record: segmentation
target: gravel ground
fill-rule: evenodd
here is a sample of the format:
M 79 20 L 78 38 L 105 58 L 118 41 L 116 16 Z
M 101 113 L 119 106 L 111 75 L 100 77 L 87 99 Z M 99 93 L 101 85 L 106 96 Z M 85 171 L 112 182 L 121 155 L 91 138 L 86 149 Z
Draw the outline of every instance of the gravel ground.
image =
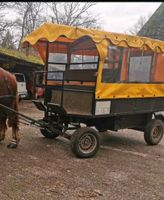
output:
M 86 159 L 79 159 L 74 156 L 70 149 L 70 141 L 61 137 L 51 140 L 43 137 L 38 129 L 20 124 L 21 141 L 18 149 L 8 149 L 6 146 L 12 131 L 8 128 L 5 141 L 0 144 L 0 173 L 0 200 L 89 200 L 164 200 L 164 138 L 158 146 L 149 146 L 145 144 L 142 133 L 131 130 L 121 130 L 116 133 L 112 132 L 108 132 L 101 134 L 101 148 L 94 158 Z M 35 108 L 31 102 L 27 101 L 22 101 L 19 105 L 21 112 L 36 119 L 42 118 L 42 113 Z

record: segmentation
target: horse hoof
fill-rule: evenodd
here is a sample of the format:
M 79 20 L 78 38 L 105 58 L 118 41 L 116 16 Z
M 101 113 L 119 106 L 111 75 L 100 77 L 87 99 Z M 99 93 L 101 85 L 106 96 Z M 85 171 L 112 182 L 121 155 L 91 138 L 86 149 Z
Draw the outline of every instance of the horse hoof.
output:
M 0 145 L 6 144 L 4 142 L 4 140 L 0 140 Z
M 9 148 L 16 148 L 17 146 L 17 144 L 11 143 L 6 146 Z

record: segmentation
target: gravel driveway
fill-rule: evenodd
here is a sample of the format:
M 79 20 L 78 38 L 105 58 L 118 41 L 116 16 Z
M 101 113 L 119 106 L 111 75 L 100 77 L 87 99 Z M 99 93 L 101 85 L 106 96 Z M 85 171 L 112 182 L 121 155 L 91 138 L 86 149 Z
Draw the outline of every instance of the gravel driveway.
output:
M 108 132 L 101 134 L 101 147 L 95 158 L 85 159 L 79 159 L 74 156 L 70 149 L 70 144 L 69 140 L 59 137 L 55 139 L 47 139 L 43 137 L 38 129 L 20 124 L 21 141 L 18 149 L 9 149 L 6 147 L 11 133 L 11 129 L 8 129 L 5 141 L 0 144 L 0 173 L 0 200 L 164 200 L 164 138 L 158 146 L 149 146 L 145 144 L 142 132 L 130 130 L 121 130 L 118 132 Z M 36 119 L 42 118 L 42 113 L 36 109 L 30 101 L 22 101 L 19 106 L 21 112 Z

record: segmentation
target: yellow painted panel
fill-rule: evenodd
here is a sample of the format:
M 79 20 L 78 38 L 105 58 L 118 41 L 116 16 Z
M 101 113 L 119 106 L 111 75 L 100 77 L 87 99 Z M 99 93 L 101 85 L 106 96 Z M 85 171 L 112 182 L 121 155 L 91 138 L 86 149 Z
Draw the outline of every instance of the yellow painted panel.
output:
M 154 97 L 164 97 L 164 84 L 152 84 L 134 83 L 103 83 L 99 84 L 96 90 L 96 99 L 100 99 L 119 98 L 138 98 L 143 97 L 141 98 Z

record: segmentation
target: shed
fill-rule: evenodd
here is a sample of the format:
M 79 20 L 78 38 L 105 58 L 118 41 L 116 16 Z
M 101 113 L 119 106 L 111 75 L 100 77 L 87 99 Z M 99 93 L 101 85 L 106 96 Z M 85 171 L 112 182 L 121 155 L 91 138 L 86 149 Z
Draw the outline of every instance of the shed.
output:
M 29 95 L 32 95 L 34 90 L 33 91 L 34 85 L 34 72 L 36 71 L 43 70 L 43 66 L 44 66 L 42 59 L 38 57 L 29 55 L 30 56 L 25 56 L 27 55 L 23 53 L 18 51 L 4 48 L 0 47 L 0 66 L 6 70 L 12 73 L 18 72 L 16 73 L 22 73 L 25 75 L 26 79 L 27 88 Z

